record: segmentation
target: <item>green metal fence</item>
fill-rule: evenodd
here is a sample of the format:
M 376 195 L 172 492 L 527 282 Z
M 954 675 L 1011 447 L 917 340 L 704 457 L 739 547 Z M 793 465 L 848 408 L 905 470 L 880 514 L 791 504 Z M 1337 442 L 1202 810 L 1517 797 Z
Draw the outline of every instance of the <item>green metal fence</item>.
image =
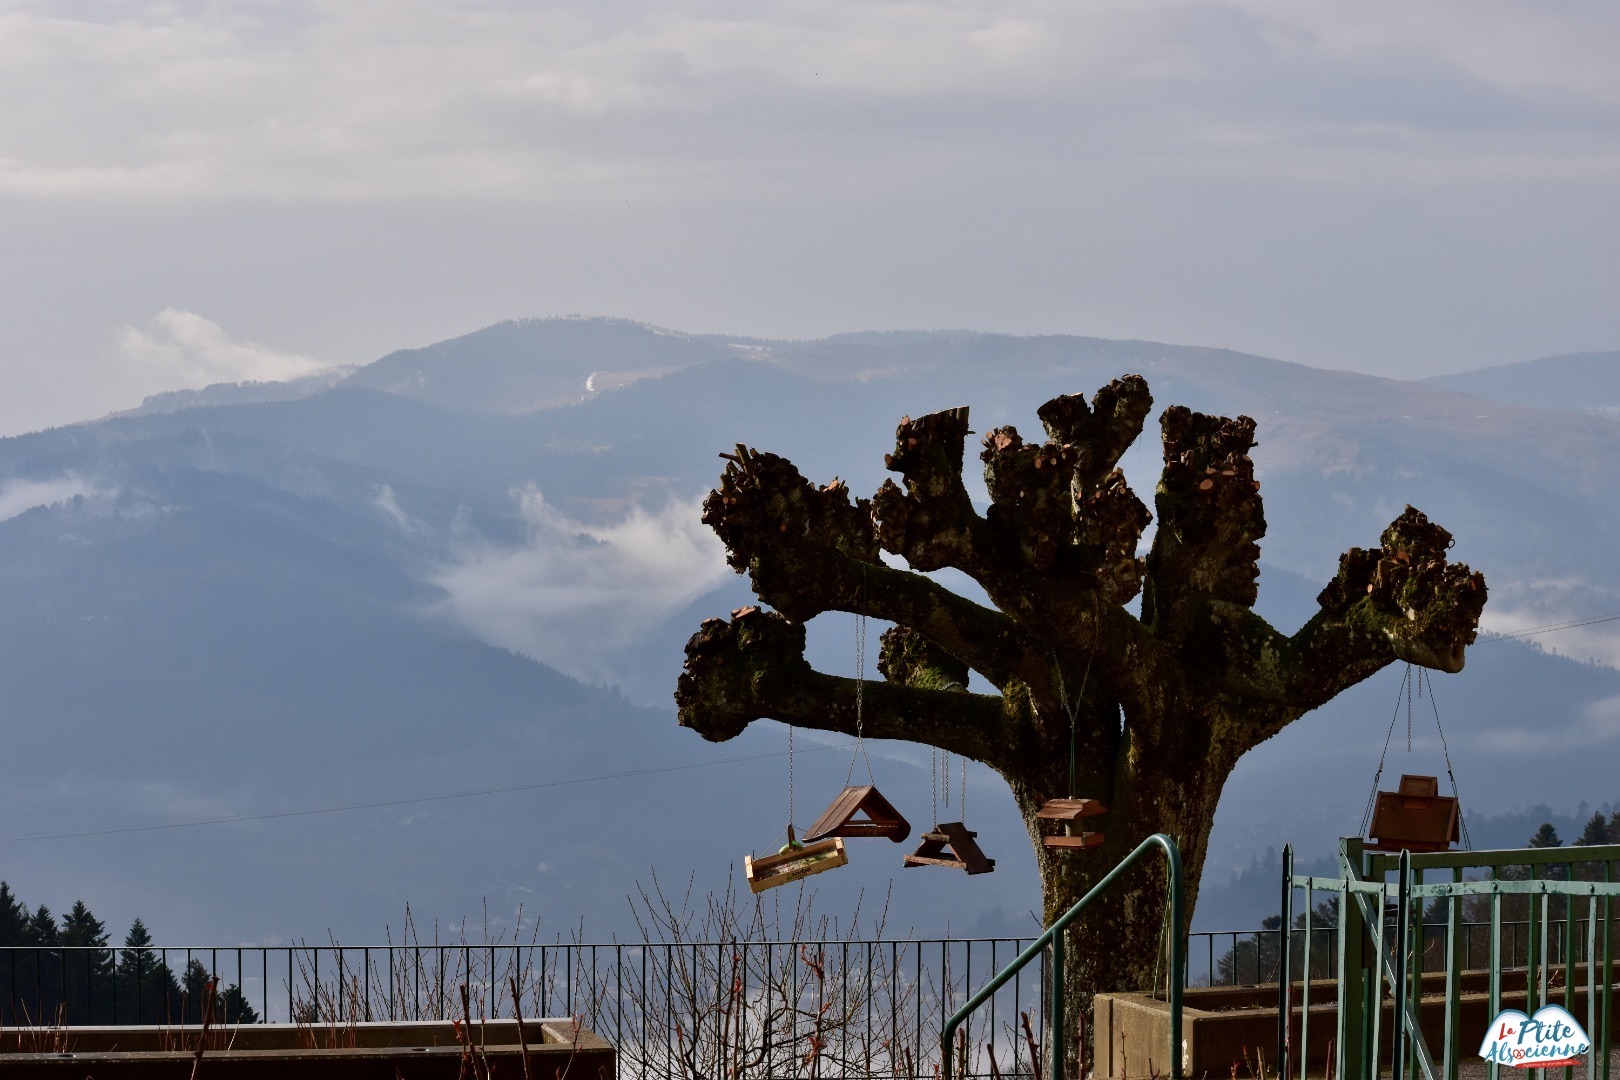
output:
M 1064 1013 L 1065 964 L 1063 932 L 1080 917 L 1083 911 L 1118 880 L 1125 870 L 1158 847 L 1165 852 L 1169 869 L 1168 897 L 1170 934 L 1169 1011 L 1169 1055 L 1172 1080 L 1183 1080 L 1182 1036 L 1183 994 L 1186 964 L 1184 926 L 1184 875 L 1179 849 L 1172 837 L 1158 832 L 1145 839 L 1089 891 L 947 1019 L 941 1034 L 942 1078 L 952 1080 L 952 1053 L 957 1029 L 971 1014 L 991 999 L 997 990 L 1050 948 L 1051 957 L 1046 988 L 1052 1045 L 1049 1055 L 1051 1080 L 1065 1080 L 1067 1054 L 1061 1048 L 1067 1029 Z
M 1312 942 L 1321 938 L 1317 897 L 1325 894 L 1335 907 L 1336 1018 L 1328 1060 L 1340 1080 L 1411 1080 L 1457 1080 L 1463 1061 L 1475 1055 L 1487 1024 L 1507 1006 L 1532 1014 L 1546 1004 L 1560 1004 L 1585 1025 L 1593 1044 L 1585 1071 L 1590 1080 L 1609 1080 L 1616 1001 L 1615 911 L 1620 893 L 1620 845 L 1414 854 L 1364 851 L 1359 838 L 1342 840 L 1338 878 L 1293 874 L 1291 851 L 1285 849 L 1280 971 L 1303 974 L 1313 972 Z M 1278 1074 L 1306 1078 L 1323 1032 L 1313 1042 L 1311 1008 L 1325 992 L 1308 977 L 1279 979 Z M 1487 967 L 1470 972 L 1463 961 L 1473 943 L 1464 918 L 1487 926 Z M 1296 927 L 1294 897 L 1302 889 L 1306 900 Z M 1526 933 L 1504 937 L 1504 925 L 1524 923 Z M 1541 1070 L 1575 1080 L 1575 1067 Z M 1499 1080 L 1499 1063 L 1487 1064 L 1489 1080 Z M 1434 958 L 1440 949 L 1439 972 L 1425 979 Z M 1303 949 L 1296 953 L 1292 939 L 1302 929 Z

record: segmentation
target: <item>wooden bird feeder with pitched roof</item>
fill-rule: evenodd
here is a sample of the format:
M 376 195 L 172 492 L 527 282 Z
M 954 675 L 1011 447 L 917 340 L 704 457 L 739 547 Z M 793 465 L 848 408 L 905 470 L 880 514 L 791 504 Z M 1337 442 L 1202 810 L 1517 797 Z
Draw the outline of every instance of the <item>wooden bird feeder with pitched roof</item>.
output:
M 1438 778 L 1433 776 L 1402 775 L 1397 792 L 1377 792 L 1369 834 L 1368 850 L 1387 851 L 1409 850 L 1415 853 L 1447 851 L 1460 839 L 1460 811 L 1455 796 L 1443 796 L 1438 793 Z
M 897 843 L 904 841 L 911 833 L 910 824 L 874 786 L 847 786 L 805 833 L 806 842 L 816 841 L 831 837 L 885 837 Z

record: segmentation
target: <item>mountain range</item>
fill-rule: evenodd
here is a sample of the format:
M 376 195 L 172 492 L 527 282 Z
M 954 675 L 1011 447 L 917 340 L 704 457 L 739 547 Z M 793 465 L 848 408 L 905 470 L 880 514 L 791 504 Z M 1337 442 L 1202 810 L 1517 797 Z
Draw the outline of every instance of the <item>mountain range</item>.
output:
M 786 732 L 767 722 L 718 747 L 676 727 L 670 698 L 686 639 L 701 621 L 751 599 L 698 519 L 698 503 L 738 442 L 788 455 L 809 478 L 875 491 L 900 417 L 968 404 L 977 431 L 1008 423 L 1035 434 L 1035 408 L 1056 393 L 1090 392 L 1126 371 L 1145 375 L 1157 403 L 1256 417 L 1267 515 L 1259 609 L 1283 629 L 1299 626 L 1345 547 L 1368 544 L 1410 502 L 1456 534 L 1455 555 L 1488 576 L 1487 628 L 1509 634 L 1620 612 L 1620 570 L 1613 565 L 1620 459 L 1620 352 L 1556 358 L 1416 383 L 1376 378 L 1215 349 L 1077 337 L 1016 337 L 964 331 L 857 333 L 801 343 L 678 333 L 620 319 L 519 320 L 290 384 L 238 384 L 160 395 L 125 414 L 0 440 L 0 762 L 0 873 L 24 898 L 62 908 L 81 896 L 114 927 L 140 915 L 165 942 L 377 941 L 411 903 L 416 919 L 510 930 L 520 906 L 549 933 L 625 934 L 638 887 L 725 890 L 745 851 L 775 847 L 787 814 Z M 1316 858 L 1357 828 L 1388 732 L 1384 776 L 1447 771 L 1434 713 L 1442 719 L 1466 813 L 1485 823 L 1535 803 L 1604 805 L 1620 797 L 1610 766 L 1620 738 L 1620 640 L 1601 622 L 1522 637 L 1484 637 L 1461 675 L 1433 677 L 1434 702 L 1400 700 L 1393 667 L 1286 730 L 1242 762 L 1219 811 L 1199 925 L 1258 924 L 1222 887 L 1284 841 Z M 1029 846 L 1000 780 L 976 765 L 968 770 L 966 815 L 998 871 L 972 880 L 899 869 L 899 847 L 856 843 L 850 869 L 816 878 L 821 909 L 836 915 L 886 896 L 890 931 L 1027 933 L 1037 890 Z M 794 778 L 800 824 L 838 790 L 851 764 L 848 742 L 800 733 Z M 881 744 L 872 751 L 879 785 L 916 824 L 936 810 L 927 750 Z M 810 625 L 810 659 L 827 671 L 855 673 L 853 620 L 826 615 Z M 1154 419 L 1123 467 L 1150 505 L 1159 455 Z

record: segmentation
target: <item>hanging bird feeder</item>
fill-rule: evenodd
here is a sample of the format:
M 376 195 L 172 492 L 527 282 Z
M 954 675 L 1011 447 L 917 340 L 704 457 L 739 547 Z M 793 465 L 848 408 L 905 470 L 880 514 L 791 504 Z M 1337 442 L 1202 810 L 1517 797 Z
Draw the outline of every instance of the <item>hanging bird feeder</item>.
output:
M 1402 775 L 1397 792 L 1381 791 L 1377 793 L 1369 834 L 1368 850 L 1389 851 L 1408 850 L 1415 853 L 1447 851 L 1460 840 L 1460 814 L 1457 798 L 1439 794 L 1439 782 L 1436 776 Z
M 1107 807 L 1095 799 L 1050 799 L 1035 814 L 1040 821 L 1060 823 L 1061 833 L 1043 835 L 1043 845 L 1050 849 L 1081 850 L 1101 845 L 1105 835 L 1100 832 L 1086 831 L 1081 823 L 1086 820 L 1106 813 Z

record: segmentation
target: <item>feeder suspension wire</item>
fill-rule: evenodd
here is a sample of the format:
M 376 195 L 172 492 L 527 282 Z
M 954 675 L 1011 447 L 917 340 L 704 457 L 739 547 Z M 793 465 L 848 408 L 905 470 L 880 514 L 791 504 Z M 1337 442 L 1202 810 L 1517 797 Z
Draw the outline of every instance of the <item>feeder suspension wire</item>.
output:
M 1365 836 L 1370 825 L 1390 742 L 1404 702 L 1407 719 L 1407 752 L 1412 750 L 1412 702 L 1414 694 L 1421 700 L 1425 683 L 1441 743 L 1448 776 L 1452 789 L 1452 795 L 1457 801 L 1461 837 L 1466 850 L 1472 850 L 1471 840 L 1462 811 L 1462 803 L 1432 684 L 1432 678 L 1425 669 L 1417 668 L 1417 678 L 1413 676 L 1414 666 L 1408 662 L 1397 697 L 1397 701 L 1364 812 L 1360 832 Z
M 940 748 L 936 746 L 930 746 L 930 759 L 928 759 L 928 803 L 933 809 L 933 817 L 936 825 L 940 819 Z
M 1386 736 L 1365 809 L 1359 832 L 1365 836 L 1370 825 L 1375 805 L 1382 773 L 1384 769 L 1388 747 L 1400 715 L 1402 702 L 1408 693 L 1411 677 L 1412 665 L 1408 664 L 1397 697 L 1397 701 Z
M 1443 730 L 1432 684 L 1432 677 L 1425 671 L 1420 673 L 1420 678 L 1428 684 L 1429 698 L 1434 714 L 1453 795 L 1457 802 L 1460 831 L 1465 850 L 1472 850 L 1471 840 L 1462 809 L 1463 805 L 1449 754 L 1449 747 Z
M 961 782 L 959 804 L 959 811 L 963 822 L 966 822 L 967 763 L 967 755 L 959 755 L 961 763 Z
M 855 635 L 856 669 L 855 704 L 856 714 L 856 735 L 854 749 L 846 776 L 846 787 L 850 786 L 854 766 L 857 758 L 864 759 L 869 782 L 875 786 L 875 779 L 869 757 L 864 744 L 864 669 L 866 654 L 866 617 L 857 613 Z
M 1068 795 L 1071 799 L 1076 797 L 1077 751 L 1077 723 L 1075 705 L 1084 697 L 1098 646 L 1100 633 L 1098 595 L 1093 593 L 1093 608 L 1092 639 L 1078 695 L 1073 703 L 1068 697 L 1060 663 L 1055 664 L 1060 702 L 1069 723 L 1069 760 Z

